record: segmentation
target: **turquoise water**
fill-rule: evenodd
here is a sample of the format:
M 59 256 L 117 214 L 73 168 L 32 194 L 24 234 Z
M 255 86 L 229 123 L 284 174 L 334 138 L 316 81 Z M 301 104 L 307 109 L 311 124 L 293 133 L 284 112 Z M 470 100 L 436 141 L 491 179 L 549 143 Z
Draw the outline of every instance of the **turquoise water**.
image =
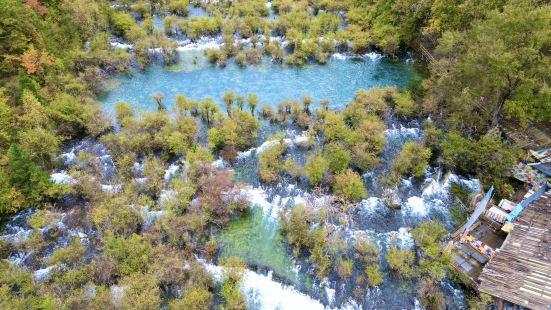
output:
M 129 102 L 139 109 L 152 110 L 157 108 L 151 96 L 159 92 L 165 95 L 164 103 L 167 107 L 172 105 L 175 94 L 181 93 L 192 99 L 201 99 L 210 95 L 218 102 L 225 91 L 230 89 L 238 93 L 255 92 L 262 103 L 276 104 L 284 98 L 299 98 L 304 95 L 311 95 L 317 103 L 321 98 L 328 98 L 332 107 L 342 106 L 352 98 L 356 89 L 391 85 L 406 87 L 418 79 L 415 69 L 404 61 L 390 62 L 386 58 L 376 59 L 365 57 L 337 59 L 331 58 L 326 65 L 308 65 L 301 67 L 271 64 L 269 60 L 264 60 L 262 64 L 242 68 L 230 62 L 225 68 L 208 64 L 200 50 L 180 51 L 178 64 L 168 67 L 156 64 L 150 66 L 144 71 L 135 70 L 128 74 L 124 74 L 117 77 L 111 90 L 100 98 L 107 110 L 111 110 L 114 104 L 119 101 Z
M 288 255 L 280 234 L 277 221 L 273 218 L 265 217 L 261 208 L 256 207 L 252 207 L 249 211 L 231 221 L 221 232 L 217 240 L 221 248 L 220 257 L 238 256 L 245 260 L 250 265 L 256 265 L 260 267 L 267 267 L 276 272 L 279 276 L 283 277 L 292 282 L 298 281 L 297 273 L 294 269 L 294 263 Z

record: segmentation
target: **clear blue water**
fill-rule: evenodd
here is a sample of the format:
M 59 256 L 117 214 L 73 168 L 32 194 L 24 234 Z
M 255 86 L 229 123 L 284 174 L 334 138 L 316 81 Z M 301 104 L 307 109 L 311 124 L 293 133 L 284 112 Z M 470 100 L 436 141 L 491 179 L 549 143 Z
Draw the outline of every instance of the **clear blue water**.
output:
M 391 85 L 406 87 L 419 79 L 413 66 L 403 61 L 391 62 L 385 58 L 375 60 L 368 57 L 338 59 L 332 58 L 324 65 L 313 64 L 300 67 L 271 64 L 269 60 L 264 60 L 261 64 L 242 68 L 231 62 L 224 68 L 208 64 L 200 50 L 180 51 L 178 64 L 169 67 L 153 64 L 143 71 L 135 70 L 130 73 L 120 75 L 113 82 L 111 89 L 100 98 L 107 110 L 111 110 L 114 104 L 119 101 L 125 101 L 142 110 L 154 110 L 156 106 L 151 96 L 159 92 L 165 94 L 164 105 L 170 107 L 174 101 L 175 94 L 182 93 L 187 97 L 198 100 L 208 96 L 213 97 L 217 102 L 221 102 L 220 98 L 227 89 L 245 95 L 249 91 L 257 94 L 261 103 L 275 104 L 284 98 L 299 98 L 304 95 L 312 95 L 315 103 L 324 98 L 328 98 L 332 107 L 342 106 L 350 100 L 357 89 Z

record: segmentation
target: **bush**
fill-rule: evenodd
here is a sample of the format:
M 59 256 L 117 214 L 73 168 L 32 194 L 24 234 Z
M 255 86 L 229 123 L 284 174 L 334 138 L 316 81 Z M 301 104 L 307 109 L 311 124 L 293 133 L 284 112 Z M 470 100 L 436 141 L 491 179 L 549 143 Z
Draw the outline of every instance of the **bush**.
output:
M 245 266 L 243 262 L 237 257 L 229 257 L 223 262 L 224 272 L 224 279 L 222 282 L 220 293 L 224 303 L 221 309 L 230 310 L 245 309 L 245 297 L 239 290 L 242 281 L 243 273 Z
M 334 112 L 326 112 L 324 118 L 322 128 L 324 137 L 326 141 L 345 140 L 350 134 L 349 130 L 346 126 L 343 118 L 341 114 L 338 114 Z
M 380 265 L 375 263 L 376 264 L 372 264 L 365 267 L 365 272 L 368 280 L 368 284 L 370 287 L 374 287 L 378 285 L 383 281 L 382 274 L 380 270 Z
M 429 310 L 437 310 L 444 309 L 445 303 L 444 296 L 442 292 L 438 287 L 431 279 L 427 278 L 423 278 L 417 285 L 417 292 L 419 296 L 419 300 L 422 306 Z
M 142 237 L 134 233 L 130 238 L 114 237 L 107 240 L 104 245 L 103 254 L 114 263 L 118 275 L 129 275 L 133 273 L 147 271 L 148 267 L 149 254 L 151 250 L 151 246 L 147 243 L 143 241 Z
M 406 91 L 407 92 L 397 92 L 393 95 L 392 99 L 393 99 L 395 105 L 395 109 L 398 114 L 401 114 L 407 116 L 414 116 L 417 111 L 417 106 L 416 104 L 411 97 L 410 93 Z
M 386 256 L 386 260 L 389 266 L 392 271 L 397 272 L 404 277 L 408 278 L 414 275 L 415 254 L 412 250 L 408 249 L 402 249 L 393 247 L 388 250 Z
M 135 21 L 133 17 L 128 14 L 124 12 L 120 11 L 116 10 L 118 11 L 113 11 L 113 12 L 110 19 L 111 23 L 112 24 L 114 29 L 114 33 L 119 36 L 126 36 L 129 32 L 135 25 Z
M 451 253 L 441 242 L 445 235 L 445 230 L 443 225 L 437 222 L 432 222 L 424 221 L 414 228 L 411 231 L 413 238 L 421 251 L 422 255 L 419 261 L 418 274 L 426 275 L 435 280 L 439 281 L 445 276 L 445 272 L 451 268 L 451 262 L 452 258 Z
M 125 288 L 123 294 L 121 301 L 122 307 L 124 309 L 137 309 L 152 310 L 159 309 L 161 304 L 161 291 L 158 286 L 156 277 L 151 274 L 136 273 L 121 279 L 120 284 Z
M 83 255 L 86 249 L 86 247 L 80 242 L 80 238 L 72 238 L 72 239 L 67 247 L 59 248 L 54 251 L 50 256 L 45 259 L 46 263 L 51 266 L 52 265 L 60 264 L 65 265 L 70 267 L 74 267 L 81 263 L 84 257 Z
M 481 137 L 477 140 L 472 140 L 463 136 L 458 132 L 454 131 L 447 133 L 440 146 L 442 150 L 442 156 L 445 164 L 456 171 L 477 176 L 482 182 L 486 186 L 494 185 L 498 196 L 506 197 L 510 192 L 512 188 L 507 179 L 507 173 L 516 160 L 517 155 L 510 144 L 505 144 L 498 136 L 491 134 L 487 134 Z
M 264 182 L 275 182 L 278 178 L 278 174 L 282 167 L 281 157 L 287 147 L 283 144 L 278 141 L 261 152 L 258 156 L 258 169 L 260 180 Z
M 332 186 L 333 192 L 339 196 L 350 201 L 355 202 L 360 200 L 367 195 L 363 182 L 360 176 L 355 172 L 350 169 L 348 169 L 336 175 L 335 180 Z
M 57 220 L 61 217 L 58 213 L 52 212 L 48 210 L 38 210 L 32 214 L 28 219 L 27 217 L 27 222 L 31 227 L 35 229 L 39 229 L 44 227 L 56 220 Z
M 342 171 L 347 168 L 350 163 L 351 159 L 351 155 L 350 151 L 346 148 L 344 144 L 337 142 L 333 142 L 328 144 L 324 146 L 324 157 L 327 162 L 327 166 L 332 173 L 338 173 Z
M 309 181 L 311 185 L 315 185 L 320 183 L 323 179 L 327 168 L 327 163 L 320 153 L 315 153 L 317 154 L 310 155 L 307 159 L 304 169 L 305 174 Z
M 394 160 L 393 165 L 393 170 L 403 175 L 412 175 L 418 177 L 423 175 L 426 167 L 431 156 L 431 150 L 414 141 L 410 141 L 405 143 L 402 149 L 399 153 Z
M 169 309 L 172 310 L 188 309 L 189 310 L 199 310 L 208 309 L 212 301 L 213 296 L 211 292 L 206 288 L 202 286 L 198 285 L 191 285 L 184 288 L 184 296 L 180 299 L 175 299 L 170 301 L 169 305 Z
M 285 235 L 288 241 L 294 248 L 294 253 L 299 253 L 302 248 L 310 248 L 312 245 L 312 236 L 310 231 L 310 227 L 312 219 L 312 214 L 310 209 L 301 204 L 298 204 L 292 208 L 287 219 L 285 213 L 280 213 L 280 225 L 282 233 Z

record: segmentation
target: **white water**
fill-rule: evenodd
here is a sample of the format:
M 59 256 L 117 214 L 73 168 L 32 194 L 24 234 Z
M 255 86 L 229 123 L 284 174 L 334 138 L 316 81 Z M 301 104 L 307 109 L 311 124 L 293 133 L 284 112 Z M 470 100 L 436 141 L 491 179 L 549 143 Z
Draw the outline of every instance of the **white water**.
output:
M 264 142 L 258 147 L 254 147 L 246 151 L 239 152 L 236 159 L 241 160 L 247 158 L 254 153 L 259 154 L 265 151 L 271 147 L 282 143 L 278 140 L 269 140 Z M 281 141 L 288 147 L 296 146 L 301 147 L 306 147 L 310 142 L 310 140 L 306 133 L 307 132 L 303 132 L 299 135 L 295 135 L 290 138 L 285 138 Z
M 69 175 L 64 171 L 59 171 L 61 172 L 52 173 L 50 176 L 50 180 L 56 183 L 63 184 L 72 185 L 70 184 L 75 184 L 76 180 Z
M 325 309 L 322 303 L 313 299 L 309 296 L 298 291 L 290 286 L 286 286 L 273 280 L 271 274 L 265 275 L 259 274 L 253 271 L 246 269 L 243 276 L 243 280 L 240 291 L 247 296 L 247 303 L 256 305 L 260 304 L 260 309 Z M 210 272 L 217 282 L 221 282 L 223 275 L 224 267 L 213 265 L 200 260 L 208 271 Z
M 180 169 L 178 164 L 176 163 L 172 163 L 165 171 L 164 177 L 164 181 L 168 183 L 169 182 L 171 177 Z
M 298 204 L 302 204 L 307 205 L 315 209 L 329 205 L 333 199 L 329 196 L 323 195 L 317 196 L 307 192 L 303 192 L 299 190 L 294 190 L 294 186 L 287 186 L 287 196 L 274 195 L 271 200 L 269 195 L 265 189 L 251 186 L 246 186 L 240 191 L 252 205 L 262 208 L 265 215 L 272 218 L 277 219 L 280 210 L 289 207 L 293 207 Z
M 50 266 L 34 271 L 33 276 L 35 282 L 41 281 L 45 280 L 56 266 L 54 265 L 55 266 Z

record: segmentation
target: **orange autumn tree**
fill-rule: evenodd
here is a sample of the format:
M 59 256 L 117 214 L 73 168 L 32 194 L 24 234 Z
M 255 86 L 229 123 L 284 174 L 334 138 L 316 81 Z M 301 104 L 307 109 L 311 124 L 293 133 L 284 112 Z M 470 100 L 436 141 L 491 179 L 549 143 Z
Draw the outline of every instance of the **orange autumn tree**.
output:
M 30 49 L 23 53 L 21 57 L 21 64 L 26 71 L 27 74 L 31 75 L 37 73 L 43 73 L 44 69 L 44 65 L 53 65 L 53 59 L 49 56 L 47 52 L 43 50 L 38 52 L 32 45 Z
M 34 10 L 41 15 L 44 15 L 48 13 L 48 9 L 44 6 L 41 4 L 39 0 L 26 0 L 25 3 L 31 7 Z

